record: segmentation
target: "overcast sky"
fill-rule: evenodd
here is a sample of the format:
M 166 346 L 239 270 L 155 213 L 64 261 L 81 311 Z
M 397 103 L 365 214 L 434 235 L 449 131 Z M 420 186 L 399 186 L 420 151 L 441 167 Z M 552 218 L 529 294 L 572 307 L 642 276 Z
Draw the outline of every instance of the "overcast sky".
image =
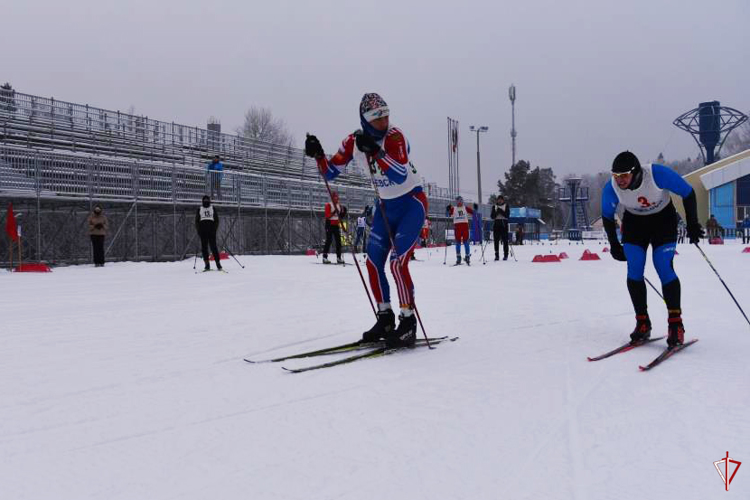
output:
M 463 194 L 476 194 L 476 144 L 468 125 L 487 125 L 490 132 L 481 136 L 483 195 L 489 195 L 511 162 L 509 85 L 516 84 L 517 157 L 543 167 L 553 167 L 558 176 L 608 169 L 615 154 L 630 148 L 645 162 L 663 152 L 667 158 L 695 157 L 699 151 L 689 135 L 673 127 L 672 119 L 703 101 L 716 100 L 747 113 L 750 108 L 750 0 L 613 0 L 428 1 L 357 1 L 100 0 L 16 1 L 3 3 L 0 36 L 0 82 L 9 81 L 18 91 L 124 111 L 130 106 L 154 119 L 204 126 L 209 115 L 220 118 L 224 131 L 231 132 L 240 124 L 245 110 L 252 105 L 266 106 L 286 121 L 301 147 L 306 131 L 318 134 L 327 152 L 334 152 L 345 135 L 358 127 L 358 105 L 363 92 L 379 92 L 390 105 L 392 122 L 402 128 L 411 144 L 412 158 L 420 174 L 447 187 L 447 115 L 461 121 L 461 185 Z

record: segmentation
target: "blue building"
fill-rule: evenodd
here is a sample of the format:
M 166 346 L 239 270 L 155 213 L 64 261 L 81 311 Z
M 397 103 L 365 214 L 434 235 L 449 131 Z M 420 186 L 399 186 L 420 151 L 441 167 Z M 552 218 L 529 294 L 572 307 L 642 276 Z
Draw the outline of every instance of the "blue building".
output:
M 714 215 L 728 236 L 732 236 L 738 222 L 750 215 L 750 150 L 746 150 L 692 172 L 683 177 L 694 187 L 698 204 L 698 213 L 701 224 L 705 224 L 710 215 Z M 675 204 L 683 217 L 685 213 L 680 202 Z

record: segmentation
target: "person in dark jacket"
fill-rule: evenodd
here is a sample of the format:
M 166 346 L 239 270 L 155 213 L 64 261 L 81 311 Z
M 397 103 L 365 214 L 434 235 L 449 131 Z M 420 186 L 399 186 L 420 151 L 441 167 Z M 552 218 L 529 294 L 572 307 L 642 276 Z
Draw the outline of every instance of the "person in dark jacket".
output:
M 218 213 L 211 204 L 211 200 L 209 196 L 205 195 L 202 200 L 202 205 L 197 211 L 195 219 L 196 229 L 201 239 L 202 254 L 205 265 L 204 271 L 210 271 L 209 255 L 208 250 L 209 244 L 215 260 L 217 270 L 223 270 L 220 261 L 220 256 L 216 241 L 216 235 L 219 225 L 219 218 Z
M 323 263 L 328 264 L 332 263 L 328 260 L 328 255 L 332 240 L 335 244 L 335 248 L 337 257 L 337 264 L 345 264 L 341 254 L 341 227 L 340 225 L 343 221 L 339 219 L 346 217 L 346 208 L 339 204 L 339 194 L 333 191 L 332 196 L 333 203 L 327 202 L 324 209 L 326 237 L 323 252 Z
M 742 227 L 743 243 L 744 244 L 750 243 L 750 215 L 747 215 L 743 221 L 741 227 Z
M 508 229 L 509 207 L 505 200 L 504 196 L 500 195 L 493 206 L 491 212 L 491 217 L 493 220 L 493 234 L 495 254 L 495 260 L 499 261 L 499 245 L 502 240 L 503 246 L 503 260 L 507 260 L 509 251 L 508 242 L 508 238 L 509 234 Z
M 103 215 L 101 205 L 96 205 L 92 213 L 89 215 L 88 220 L 89 232 L 92 243 L 93 251 L 93 258 L 95 267 L 103 267 L 105 263 L 104 241 L 108 228 L 108 222 L 107 217 Z

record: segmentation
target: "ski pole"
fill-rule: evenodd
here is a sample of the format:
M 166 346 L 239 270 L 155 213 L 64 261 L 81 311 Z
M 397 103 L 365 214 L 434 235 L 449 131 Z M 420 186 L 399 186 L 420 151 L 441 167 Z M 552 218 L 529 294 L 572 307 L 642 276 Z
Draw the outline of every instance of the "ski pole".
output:
M 380 206 L 381 214 L 386 229 L 388 233 L 392 252 L 396 252 L 396 248 L 394 238 L 385 211 L 385 206 L 383 201 L 379 194 L 379 190 L 374 178 L 374 168 L 376 168 L 372 159 L 370 157 L 369 173 L 370 171 L 371 182 Z M 426 344 L 429 349 L 434 349 L 434 347 L 430 345 L 429 339 L 427 335 L 414 299 L 412 293 L 412 301 L 410 305 L 414 308 L 414 311 L 425 338 Z
M 448 244 L 447 233 L 446 235 L 444 247 L 444 260 L 443 265 L 446 265 L 447 256 L 447 252 Z
M 664 298 L 657 288 L 653 285 L 651 281 L 649 281 L 647 277 L 644 276 L 644 279 L 649 286 L 653 289 L 662 300 L 666 300 Z
M 195 256 L 193 269 L 195 270 L 196 268 L 197 260 L 197 256 L 198 254 L 196 250 Z
M 224 248 L 244 270 L 245 266 L 241 264 L 234 254 L 229 249 L 229 248 L 225 246 Z
M 363 286 L 365 290 L 374 315 L 377 319 L 377 313 L 369 290 L 364 279 L 356 254 L 351 246 L 349 246 L 356 266 Z M 318 168 L 318 171 L 323 180 L 329 196 L 335 214 L 338 216 L 340 220 L 344 218 L 340 216 L 336 203 L 333 201 L 333 194 L 327 179 L 326 179 L 324 174 Z M 348 230 L 345 226 L 344 230 L 348 235 Z
M 717 276 L 739 309 L 746 321 L 750 324 L 750 320 L 745 313 L 730 290 L 713 265 L 707 256 L 698 244 L 699 243 L 695 243 L 696 248 L 698 249 L 703 257 L 714 272 Z

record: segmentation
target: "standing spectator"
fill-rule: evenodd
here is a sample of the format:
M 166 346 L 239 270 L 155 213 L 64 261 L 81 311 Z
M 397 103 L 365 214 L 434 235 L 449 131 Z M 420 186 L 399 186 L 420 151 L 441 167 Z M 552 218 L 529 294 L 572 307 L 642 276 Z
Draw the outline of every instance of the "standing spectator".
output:
M 750 243 L 750 214 L 748 214 L 745 218 L 742 223 L 743 244 L 747 244 Z
M 480 211 L 477 203 L 474 203 L 473 206 L 471 233 L 472 233 L 472 242 L 475 244 L 482 244 L 482 227 L 483 226 L 482 219 L 482 215 Z
M 213 199 L 215 190 L 218 195 L 218 199 L 222 199 L 221 189 L 221 185 L 223 177 L 223 169 L 224 167 L 219 155 L 215 155 L 211 163 L 207 164 L 207 182 L 209 185 L 211 198 L 212 197 Z
M 362 241 L 362 250 L 364 254 L 366 250 L 366 244 L 367 236 L 366 232 L 367 228 L 367 221 L 366 208 L 361 215 L 357 219 L 357 229 L 355 243 L 354 242 L 355 249 L 355 253 L 358 253 L 358 249 L 360 241 Z
M 517 224 L 516 235 L 516 241 L 517 245 L 523 245 L 524 233 L 524 222 L 523 224 L 522 222 Z
M 216 241 L 216 236 L 219 225 L 219 218 L 218 213 L 211 204 L 211 200 L 208 195 L 204 195 L 202 199 L 202 206 L 198 208 L 195 219 L 196 228 L 201 240 L 201 244 L 202 254 L 205 266 L 204 271 L 210 271 L 209 252 L 208 253 L 209 244 L 213 254 L 217 269 L 221 272 L 222 268 L 220 261 L 220 256 Z
M 420 235 L 421 241 L 421 245 L 423 248 L 427 248 L 430 240 L 431 224 L 429 217 L 426 216 L 422 227 Z
M 507 260 L 509 251 L 508 242 L 508 226 L 509 208 L 503 195 L 497 197 L 496 202 L 491 211 L 491 217 L 493 220 L 493 233 L 495 256 L 495 261 L 499 261 L 499 245 L 502 240 L 503 247 L 503 260 Z
M 327 202 L 325 206 L 325 220 L 326 237 L 323 252 L 323 263 L 327 264 L 331 263 L 328 256 L 332 239 L 335 239 L 335 244 L 337 259 L 337 264 L 343 264 L 344 261 L 341 255 L 341 243 L 340 218 L 346 217 L 346 208 L 339 204 L 339 194 L 333 191 L 332 196 L 333 203 Z
M 104 245 L 104 241 L 108 228 L 108 221 L 106 216 L 102 212 L 102 207 L 97 204 L 94 208 L 93 212 L 89 215 L 88 220 L 89 232 L 92 243 L 93 251 L 93 258 L 95 267 L 103 267 L 105 263 Z
M 709 219 L 707 220 L 706 225 L 707 235 L 710 240 L 719 236 L 719 224 L 717 220 L 713 214 L 711 214 Z
M 448 205 L 446 209 L 447 216 L 453 218 L 454 226 L 454 234 L 456 253 L 456 265 L 461 265 L 461 243 L 464 243 L 466 265 L 470 265 L 469 228 L 469 215 L 473 215 L 473 209 L 464 205 L 462 196 L 456 196 L 456 206 Z
M 683 218 L 679 218 L 678 223 L 677 234 L 678 234 L 677 239 L 677 244 L 681 244 L 685 242 L 686 231 L 686 227 L 685 222 L 681 219 Z M 679 213 L 678 216 L 679 217 Z

